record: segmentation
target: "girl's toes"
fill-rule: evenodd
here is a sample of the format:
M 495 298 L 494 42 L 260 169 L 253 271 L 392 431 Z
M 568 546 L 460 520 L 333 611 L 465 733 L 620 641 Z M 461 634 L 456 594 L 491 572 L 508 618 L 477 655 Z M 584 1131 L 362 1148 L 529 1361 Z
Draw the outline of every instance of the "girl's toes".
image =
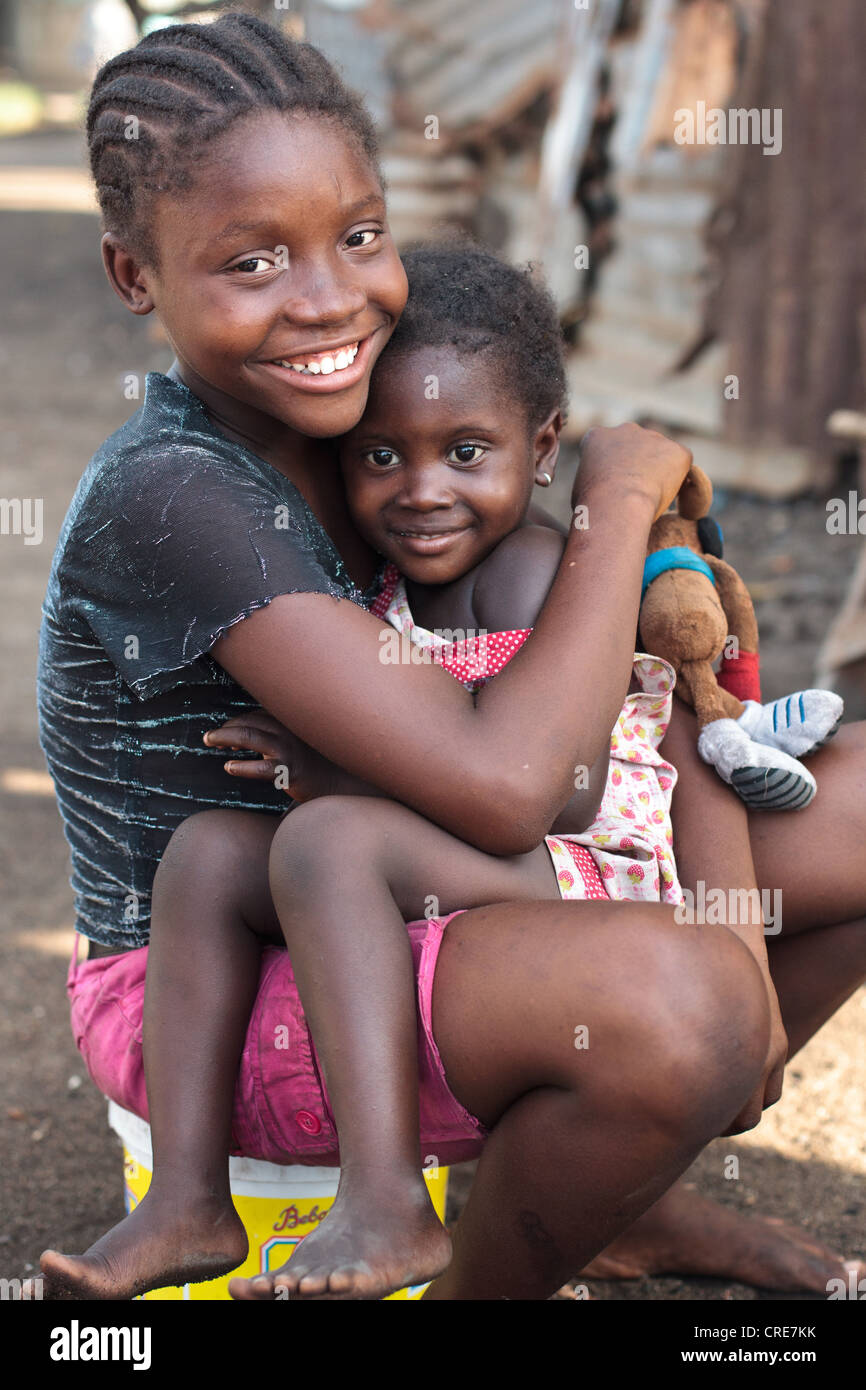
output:
M 328 1276 L 320 1273 L 303 1275 L 298 1285 L 298 1293 L 304 1297 L 315 1297 L 326 1292 L 328 1288 Z
M 337 1269 L 331 1275 L 327 1287 L 330 1292 L 337 1294 L 344 1294 L 350 1292 L 354 1289 L 357 1282 L 358 1271 L 351 1269 Z

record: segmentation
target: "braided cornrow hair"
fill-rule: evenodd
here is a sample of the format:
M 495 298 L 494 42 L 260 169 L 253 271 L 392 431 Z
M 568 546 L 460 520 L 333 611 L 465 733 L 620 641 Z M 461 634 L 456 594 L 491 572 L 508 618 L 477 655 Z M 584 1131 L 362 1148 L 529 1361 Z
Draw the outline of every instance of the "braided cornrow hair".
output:
M 335 120 L 353 137 L 381 180 L 375 129 L 361 98 L 347 88 L 325 57 L 314 46 L 288 39 L 269 23 L 243 12 L 229 12 L 210 24 L 177 24 L 150 33 L 133 48 L 107 61 L 97 73 L 92 89 L 86 125 L 90 162 L 106 230 L 116 234 L 133 253 L 151 265 L 157 265 L 157 252 L 148 225 L 149 204 L 155 194 L 184 187 L 190 182 L 190 169 L 205 143 L 224 133 L 237 118 L 257 110 L 302 111 Z

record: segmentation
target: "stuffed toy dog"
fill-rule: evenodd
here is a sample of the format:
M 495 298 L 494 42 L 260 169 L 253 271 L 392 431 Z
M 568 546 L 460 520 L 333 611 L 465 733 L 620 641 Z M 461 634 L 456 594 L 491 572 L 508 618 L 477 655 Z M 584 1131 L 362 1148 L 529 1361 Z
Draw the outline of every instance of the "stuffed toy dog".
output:
M 655 521 L 650 533 L 639 622 L 642 649 L 668 661 L 675 668 L 677 694 L 694 709 L 700 729 L 698 751 L 750 807 L 778 810 L 804 807 L 816 793 L 816 779 L 798 759 L 816 751 L 836 730 L 844 712 L 842 699 L 832 691 L 811 689 L 765 704 L 761 703 L 758 664 L 758 630 L 749 591 L 735 570 L 723 560 L 721 529 L 709 515 L 713 487 L 703 471 L 693 465 L 677 498 L 677 512 L 669 511 Z M 712 665 L 720 655 L 723 662 L 717 679 Z

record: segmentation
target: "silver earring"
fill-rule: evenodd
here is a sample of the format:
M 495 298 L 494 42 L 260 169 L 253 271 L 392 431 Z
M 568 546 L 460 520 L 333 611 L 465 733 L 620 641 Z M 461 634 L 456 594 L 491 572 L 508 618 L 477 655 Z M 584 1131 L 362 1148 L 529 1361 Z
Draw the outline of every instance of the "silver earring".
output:
M 552 478 L 550 474 L 546 472 L 541 472 L 541 478 L 545 479 L 544 486 L 550 486 L 552 482 Z

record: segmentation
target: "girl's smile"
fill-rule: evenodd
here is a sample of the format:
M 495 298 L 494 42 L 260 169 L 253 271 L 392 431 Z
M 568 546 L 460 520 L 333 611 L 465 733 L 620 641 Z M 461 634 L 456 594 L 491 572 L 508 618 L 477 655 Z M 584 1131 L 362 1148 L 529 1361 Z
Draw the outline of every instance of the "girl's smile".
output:
M 458 543 L 460 537 L 467 534 L 470 528 L 468 526 L 427 531 L 419 529 L 394 531 L 390 533 L 400 550 L 423 556 L 441 555 Z
M 219 425 L 285 472 L 313 454 L 310 441 L 338 436 L 358 423 L 366 401 L 370 372 L 406 304 L 407 281 L 387 226 L 384 199 L 378 176 L 356 141 L 337 121 L 303 113 L 265 110 L 239 119 L 202 149 L 187 187 L 156 195 L 152 223 L 159 264 L 127 267 L 132 258 L 108 236 L 106 259 L 115 287 L 138 313 L 156 308 L 176 353 L 178 376 L 205 402 Z
M 333 344 L 290 355 L 288 351 L 278 359 L 266 361 L 262 365 L 275 371 L 288 387 L 318 394 L 327 394 L 341 391 L 356 385 L 368 376 L 374 356 L 382 348 L 376 349 L 377 335 L 384 341 L 382 330 L 377 330 L 362 339 L 348 342 L 344 339 Z

